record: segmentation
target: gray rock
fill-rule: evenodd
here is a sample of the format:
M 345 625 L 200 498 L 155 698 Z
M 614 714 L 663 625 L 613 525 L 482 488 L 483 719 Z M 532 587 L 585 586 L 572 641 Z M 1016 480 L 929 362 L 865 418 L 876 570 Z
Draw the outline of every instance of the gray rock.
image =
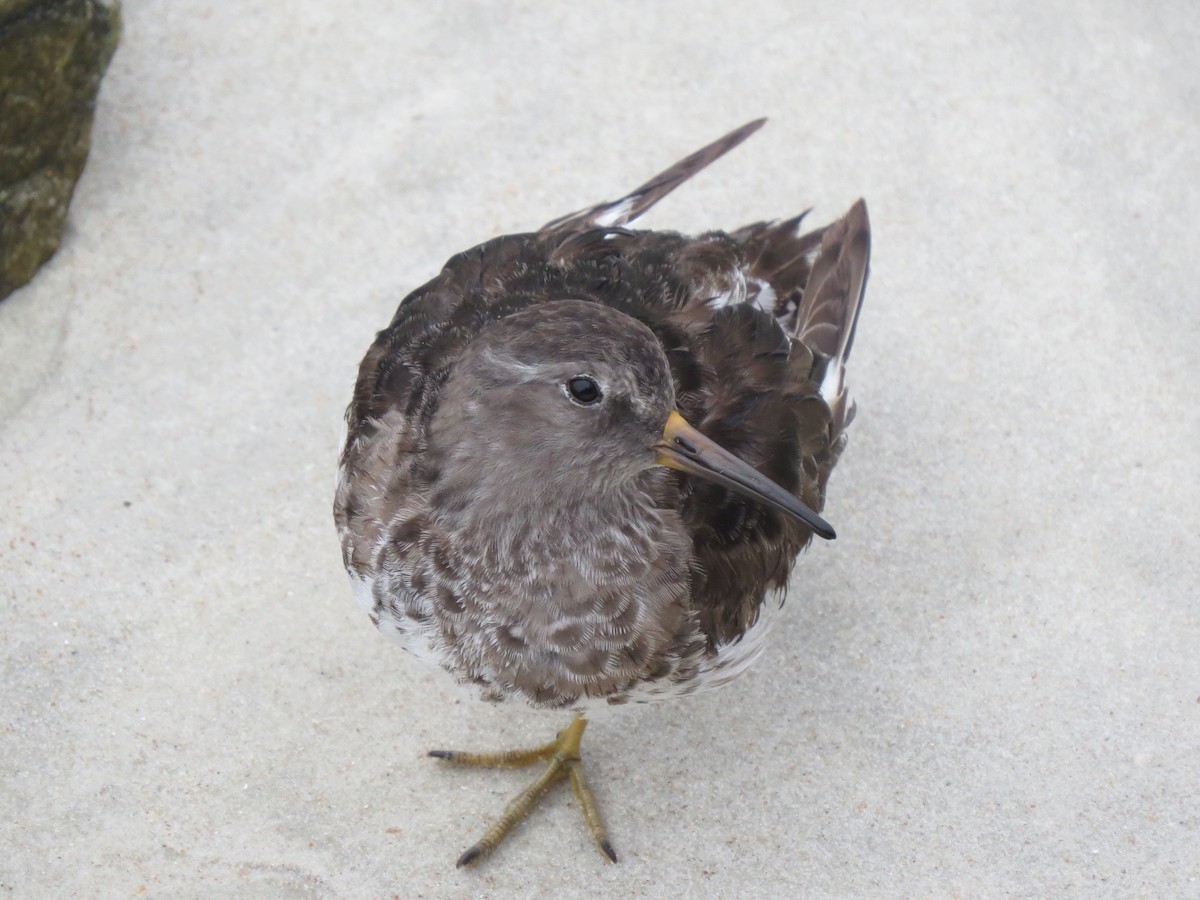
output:
M 28 281 L 58 247 L 73 189 L 87 159 L 96 94 L 102 77 L 118 41 L 120 28 L 119 5 L 90 0 L 0 0 L 0 300 Z

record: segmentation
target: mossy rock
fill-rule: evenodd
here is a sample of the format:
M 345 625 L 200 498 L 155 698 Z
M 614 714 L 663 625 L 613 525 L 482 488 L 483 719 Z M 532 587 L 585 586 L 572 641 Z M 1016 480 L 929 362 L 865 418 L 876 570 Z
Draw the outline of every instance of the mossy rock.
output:
M 27 282 L 58 247 L 73 189 L 87 159 L 95 101 L 100 81 L 116 46 L 120 32 L 119 5 L 90 0 L 0 0 L 0 299 Z

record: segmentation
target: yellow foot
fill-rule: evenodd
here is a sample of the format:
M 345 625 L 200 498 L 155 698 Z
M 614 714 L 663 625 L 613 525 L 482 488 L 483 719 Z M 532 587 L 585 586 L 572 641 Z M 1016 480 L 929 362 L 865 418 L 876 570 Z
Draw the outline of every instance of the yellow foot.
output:
M 570 725 L 558 734 L 555 740 L 537 748 L 489 754 L 479 754 L 447 750 L 430 750 L 429 756 L 462 765 L 493 767 L 520 767 L 547 760 L 549 764 L 541 776 L 508 803 L 500 817 L 489 827 L 481 839 L 461 855 L 456 863 L 458 867 L 470 865 L 490 853 L 534 808 L 554 784 L 569 779 L 590 833 L 598 848 L 613 862 L 617 862 L 617 857 L 609 841 L 596 803 L 583 772 L 580 745 L 587 722 L 582 715 L 577 715 Z

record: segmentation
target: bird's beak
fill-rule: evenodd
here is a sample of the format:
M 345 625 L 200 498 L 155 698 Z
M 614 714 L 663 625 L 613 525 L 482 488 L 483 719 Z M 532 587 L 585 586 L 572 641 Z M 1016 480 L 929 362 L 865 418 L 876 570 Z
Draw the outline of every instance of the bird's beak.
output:
M 694 428 L 676 411 L 671 411 L 661 438 L 653 447 L 658 451 L 657 463 L 716 483 L 745 496 L 763 503 L 801 522 L 825 539 L 832 539 L 836 536 L 833 528 L 814 511 L 786 490 Z

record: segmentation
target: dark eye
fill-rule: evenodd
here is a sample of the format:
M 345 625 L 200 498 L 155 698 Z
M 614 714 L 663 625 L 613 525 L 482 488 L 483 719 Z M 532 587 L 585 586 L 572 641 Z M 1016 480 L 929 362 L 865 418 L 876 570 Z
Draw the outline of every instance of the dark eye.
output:
M 592 405 L 599 402 L 602 397 L 602 393 L 597 382 L 590 376 L 580 375 L 569 379 L 565 384 L 565 389 L 572 399 L 583 405 Z

